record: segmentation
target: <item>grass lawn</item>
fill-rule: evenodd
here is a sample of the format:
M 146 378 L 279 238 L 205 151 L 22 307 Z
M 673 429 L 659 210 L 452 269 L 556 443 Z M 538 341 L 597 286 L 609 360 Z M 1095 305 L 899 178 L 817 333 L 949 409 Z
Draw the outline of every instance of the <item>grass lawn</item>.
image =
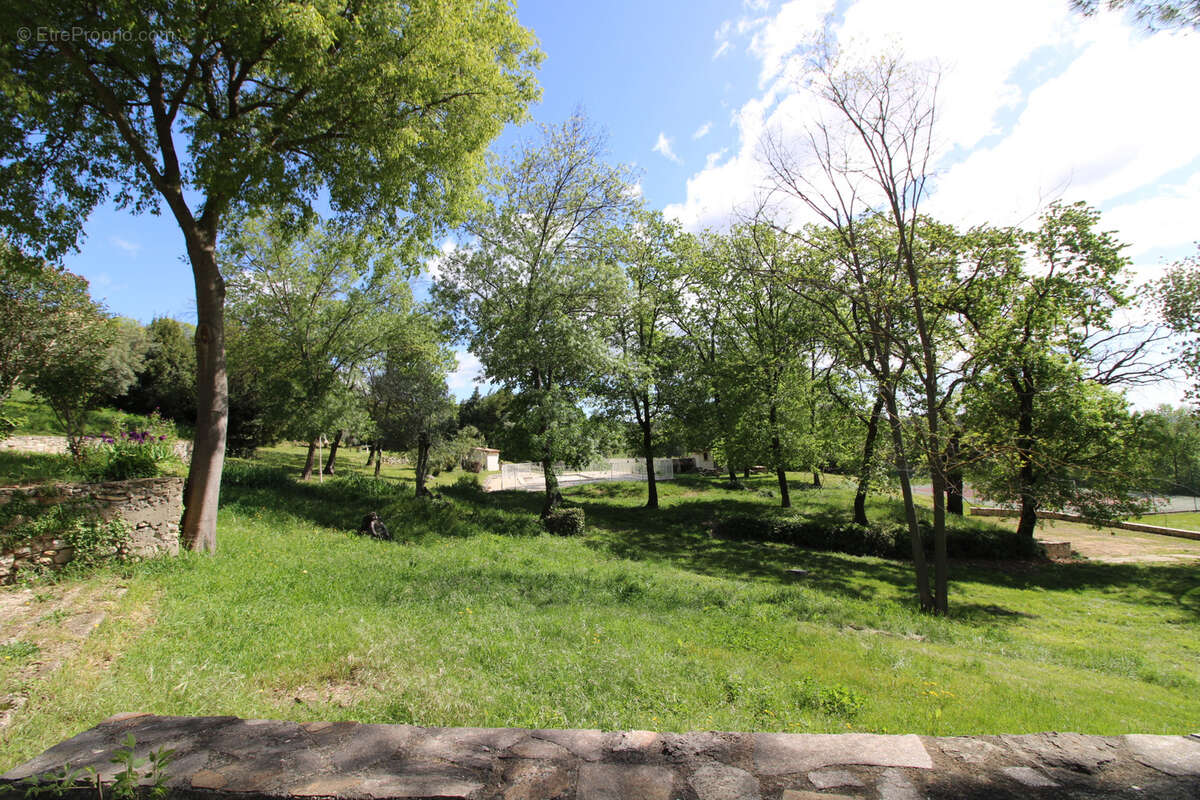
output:
M 1200 531 L 1200 512 L 1181 512 L 1177 513 L 1157 514 L 1136 518 L 1130 521 L 1141 523 L 1188 530 Z
M 466 486 L 446 486 L 442 503 L 422 503 L 399 497 L 402 469 L 382 483 L 351 477 L 296 483 L 301 454 L 273 449 L 262 456 L 273 468 L 231 463 L 222 501 L 218 554 L 165 560 L 73 581 L 81 596 L 124 588 L 105 621 L 59 669 L 29 678 L 30 650 L 56 629 L 55 619 L 30 623 L 7 661 L 0 659 L 0 693 L 27 692 L 29 701 L 0 732 L 1 770 L 118 711 L 445 725 L 807 731 L 862 731 L 952 734 L 1046 731 L 1186 733 L 1200 720 L 1200 582 L 1194 566 L 1118 564 L 954 564 L 950 618 L 931 618 L 915 612 L 910 564 L 711 538 L 706 528 L 719 514 L 768 511 L 772 477 L 750 479 L 758 491 L 725 491 L 716 479 L 684 478 L 660 486 L 661 510 L 645 511 L 643 484 L 595 484 L 566 492 L 587 513 L 589 533 L 574 539 L 541 534 L 535 521 L 540 495 L 510 492 L 485 495 Z M 850 507 L 847 488 L 805 489 L 808 475 L 795 475 L 794 502 L 809 514 Z M 351 533 L 368 510 L 378 510 L 399 540 L 379 543 Z M 898 513 L 892 501 L 879 499 L 870 508 L 876 516 Z M 809 570 L 802 580 L 789 579 L 786 568 Z M 15 637 L 0 619 L 0 643 Z M 39 620 L 35 594 L 26 616 Z

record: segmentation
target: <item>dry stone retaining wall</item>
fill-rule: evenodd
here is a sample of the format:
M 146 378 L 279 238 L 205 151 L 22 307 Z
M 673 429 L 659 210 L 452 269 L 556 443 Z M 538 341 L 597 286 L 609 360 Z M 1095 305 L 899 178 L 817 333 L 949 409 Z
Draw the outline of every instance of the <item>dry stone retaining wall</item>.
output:
M 66 503 L 80 503 L 91 518 L 103 521 L 121 519 L 133 535 L 126 553 L 145 558 L 163 554 L 176 555 L 179 549 L 179 522 L 182 515 L 183 478 L 161 477 L 92 484 L 57 484 L 50 486 L 0 489 L 0 508 L 19 498 L 44 508 Z M 0 551 L 0 584 L 13 583 L 20 569 L 29 566 L 59 570 L 72 560 L 73 551 L 65 539 L 47 536 L 19 542 Z M 17 518 L 7 522 L 10 527 L 21 521 Z

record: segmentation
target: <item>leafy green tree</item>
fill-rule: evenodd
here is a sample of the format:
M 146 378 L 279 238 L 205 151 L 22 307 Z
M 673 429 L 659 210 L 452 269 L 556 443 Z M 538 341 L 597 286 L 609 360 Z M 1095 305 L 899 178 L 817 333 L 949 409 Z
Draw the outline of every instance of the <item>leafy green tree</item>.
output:
M 1148 488 L 1160 494 L 1189 494 L 1200 497 L 1200 415 L 1193 409 L 1163 405 L 1153 410 L 1144 412 L 1140 416 L 1138 431 L 1139 448 L 1144 470 L 1151 482 Z
M 1154 286 L 1154 293 L 1161 314 L 1167 325 L 1178 338 L 1178 350 L 1181 366 L 1192 382 L 1187 396 L 1200 403 L 1200 251 L 1174 264 Z
M 1123 399 L 1088 377 L 1089 332 L 1108 325 L 1115 310 L 1129 303 L 1123 272 L 1128 263 L 1114 234 L 1098 230 L 1099 213 L 1081 203 L 1070 205 L 1054 204 L 1042 217 L 1040 227 L 1031 234 L 1010 231 L 992 239 L 998 249 L 1005 235 L 1009 237 L 1008 256 L 994 260 L 996 269 L 988 279 L 987 303 L 978 303 L 969 318 L 974 331 L 970 348 L 981 366 L 965 396 L 969 420 L 965 444 L 976 452 L 976 482 L 987 497 L 1020 505 L 1019 533 L 1033 538 L 1039 509 L 1075 508 L 1095 518 L 1109 519 L 1138 510 L 1139 502 L 1129 494 L 1138 486 L 1136 467 L 1129 457 L 1136 452 L 1135 433 Z
M 605 163 L 605 140 L 577 113 L 559 127 L 543 127 L 541 142 L 525 141 L 495 173 L 489 185 L 487 204 L 464 225 L 465 243 L 442 261 L 435 291 L 442 305 L 453 313 L 456 333 L 482 364 L 488 380 L 513 390 L 525 441 L 542 463 L 546 486 L 543 517 L 562 501 L 554 471 L 555 461 L 587 462 L 596 442 L 579 402 L 613 362 L 607 345 L 613 317 L 623 300 L 622 275 L 607 253 L 608 233 L 631 203 L 628 170 Z
M 36 259 L 27 259 L 15 249 L 5 244 L 0 246 L 0 342 L 0 406 L 5 402 L 19 382 L 31 383 L 37 372 L 54 352 L 61 353 L 63 348 L 58 344 L 64 336 L 70 336 L 78 320 L 93 320 L 97 309 L 89 296 L 87 280 Z
M 119 337 L 118 322 L 104 314 L 98 304 L 78 309 L 63 321 L 66 326 L 55 335 L 33 377 L 32 390 L 46 400 L 67 435 L 69 449 L 77 458 L 82 452 L 82 445 L 90 412 L 117 394 L 125 375 L 111 371 L 112 356 L 111 352 Z
M 371 216 L 386 230 L 415 246 L 427 244 L 433 227 L 458 218 L 478 185 L 486 147 L 507 122 L 519 120 L 538 93 L 532 71 L 541 58 L 532 35 L 518 24 L 512 4 L 499 0 L 416 0 L 404 4 L 374 0 L 349 5 L 316 0 L 286 4 L 173 0 L 147 9 L 126 3 L 73 1 L 50 4 L 3 0 L 0 21 L 5 30 L 38 32 L 34 37 L 6 36 L 0 43 L 0 201 L 0 225 L 17 243 L 56 256 L 74 245 L 89 213 L 106 198 L 138 211 L 166 206 L 181 229 L 196 286 L 197 421 L 181 535 L 195 549 L 212 550 L 227 426 L 228 390 L 225 358 L 224 281 L 215 255 L 230 214 L 266 206 L 297 220 L 309 215 L 314 201 L 325 196 L 338 214 Z M 120 31 L 123 36 L 83 37 L 73 31 Z
M 144 361 L 136 381 L 125 394 L 117 399 L 118 408 L 131 412 L 145 415 L 157 409 L 163 417 L 189 425 L 194 421 L 196 412 L 195 391 L 195 351 L 191 341 L 194 336 L 194 326 L 166 317 L 155 318 L 145 329 L 146 347 Z
M 361 407 L 355 387 L 362 364 L 383 353 L 411 310 L 411 291 L 394 251 L 364 230 L 344 230 L 329 224 L 315 226 L 305 235 L 292 235 L 278 218 L 248 219 L 228 241 L 222 253 L 222 266 L 229 277 L 229 311 L 254 343 L 262 368 L 276 394 L 274 413 L 282 431 L 310 442 L 302 479 L 311 477 L 320 436 L 350 427 Z
M 666 220 L 661 213 L 640 210 L 633 215 L 630 225 L 615 233 L 614 251 L 623 267 L 627 299 L 617 310 L 610 342 L 620 358 L 616 368 L 603 378 L 601 392 L 620 414 L 631 416 L 638 429 L 638 448 L 646 463 L 647 487 L 647 508 L 659 508 L 654 462 L 656 451 L 656 429 L 669 408 L 671 378 L 679 373 L 679 357 L 684 354 L 668 326 L 671 307 L 680 301 L 683 287 L 680 240 L 683 235 L 678 226 Z
M 367 381 L 371 399 L 370 408 L 380 443 L 392 449 L 413 451 L 417 498 L 428 496 L 427 477 L 432 468 L 430 454 L 454 429 L 456 407 L 447 389 L 446 376 L 455 364 L 453 355 L 441 340 L 427 318 L 415 318 L 406 329 L 394 331 L 382 358 L 376 361 Z

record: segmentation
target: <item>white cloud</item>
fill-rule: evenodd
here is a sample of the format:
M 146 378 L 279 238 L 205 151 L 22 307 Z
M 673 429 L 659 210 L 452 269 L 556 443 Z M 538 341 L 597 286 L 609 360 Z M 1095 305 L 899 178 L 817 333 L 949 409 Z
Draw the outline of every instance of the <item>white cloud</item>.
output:
M 730 42 L 727 40 L 719 43 L 714 52 L 712 58 L 714 61 L 729 52 L 732 46 Z
M 672 148 L 672 139 L 668 137 L 661 131 L 652 150 L 659 153 L 669 160 L 676 163 L 682 163 L 680 158 L 674 152 Z
M 1121 204 L 1104 213 L 1101 220 L 1104 229 L 1115 230 L 1121 240 L 1130 244 L 1127 254 L 1134 256 L 1159 248 L 1185 247 L 1200 239 L 1200 171 L 1196 171 L 1185 183 L 1163 187 L 1155 194 L 1135 201 Z
M 447 384 L 451 394 L 458 399 L 463 399 L 471 395 L 477 385 L 485 393 L 492 385 L 482 380 L 484 372 L 482 365 L 478 358 L 466 350 L 456 350 L 454 354 L 456 358 L 457 366 L 455 370 L 447 376 Z
M 455 252 L 458 246 L 454 240 L 450 239 L 445 239 L 439 248 L 440 253 L 427 259 L 424 265 L 424 269 L 428 273 L 431 280 L 435 281 L 439 279 L 441 274 L 441 266 L 445 259 Z
M 714 168 L 727 151 L 727 148 L 723 148 L 719 151 L 707 154 L 706 159 L 705 170 Z
M 1113 14 L 1085 20 L 1069 12 L 1065 3 L 1019 0 L 1001 4 L 962 3 L 957 0 L 857 0 L 832 27 L 846 55 L 901 51 L 907 60 L 935 66 L 941 70 L 937 143 L 943 159 L 925 211 L 959 224 L 1031 222 L 1046 203 L 1060 196 L 1112 209 L 1101 222 L 1134 244 L 1132 254 L 1200 239 L 1200 170 L 1196 166 L 1195 130 L 1200 129 L 1200 104 L 1190 102 L 1180 89 L 1187 76 L 1200 74 L 1200 51 L 1192 38 L 1171 34 L 1145 35 Z M 739 137 L 730 154 L 710 154 L 703 169 L 688 178 L 686 198 L 665 210 L 691 229 L 724 223 L 732 212 L 753 202 L 767 182 L 757 154 L 764 130 L 796 143 L 813 108 L 797 82 L 806 45 L 834 5 L 830 0 L 797 0 L 781 7 L 772 17 L 723 24 L 717 37 L 749 36 L 749 49 L 760 61 L 760 94 L 745 101 L 733 118 Z M 1153 185 L 1168 175 L 1175 180 L 1171 188 Z
M 707 135 L 710 131 L 712 127 L 712 121 L 707 121 L 697 128 L 697 129 L 692 135 L 692 140 L 697 140 Z
M 132 256 L 136 256 L 142 248 L 141 243 L 132 242 L 114 235 L 108 237 L 111 244 Z

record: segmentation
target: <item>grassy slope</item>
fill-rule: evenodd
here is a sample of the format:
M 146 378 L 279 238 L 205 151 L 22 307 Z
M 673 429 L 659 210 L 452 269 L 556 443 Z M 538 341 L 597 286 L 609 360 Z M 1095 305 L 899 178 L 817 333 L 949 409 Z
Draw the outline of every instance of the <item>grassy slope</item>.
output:
M 1134 519 L 1131 521 L 1152 525 L 1182 529 L 1200 531 L 1200 512 L 1177 512 L 1179 513 L 1156 514 Z
M 1007 568 L 955 565 L 950 620 L 915 614 L 908 564 L 710 539 L 704 527 L 716 514 L 768 506 L 774 501 L 755 492 L 728 492 L 701 478 L 662 486 L 663 510 L 644 512 L 642 485 L 606 484 L 576 489 L 568 495 L 587 509 L 591 532 L 578 540 L 539 535 L 533 521 L 539 496 L 513 493 L 486 496 L 450 488 L 451 504 L 430 509 L 338 481 L 300 485 L 282 478 L 262 488 L 225 489 L 218 555 L 150 564 L 127 575 L 87 579 L 127 582 L 123 605 L 62 670 L 28 687 L 33 697 L 12 726 L 0 732 L 0 770 L 118 711 L 457 725 L 818 731 L 861 730 L 951 734 L 1042 730 L 1184 732 L 1200 715 L 1200 590 L 1193 567 L 1080 564 Z M 378 508 L 403 542 L 374 542 L 348 533 L 370 508 Z M 847 490 L 802 491 L 795 498 L 813 508 L 848 505 Z M 798 584 L 787 579 L 786 567 L 808 568 L 812 575 Z

